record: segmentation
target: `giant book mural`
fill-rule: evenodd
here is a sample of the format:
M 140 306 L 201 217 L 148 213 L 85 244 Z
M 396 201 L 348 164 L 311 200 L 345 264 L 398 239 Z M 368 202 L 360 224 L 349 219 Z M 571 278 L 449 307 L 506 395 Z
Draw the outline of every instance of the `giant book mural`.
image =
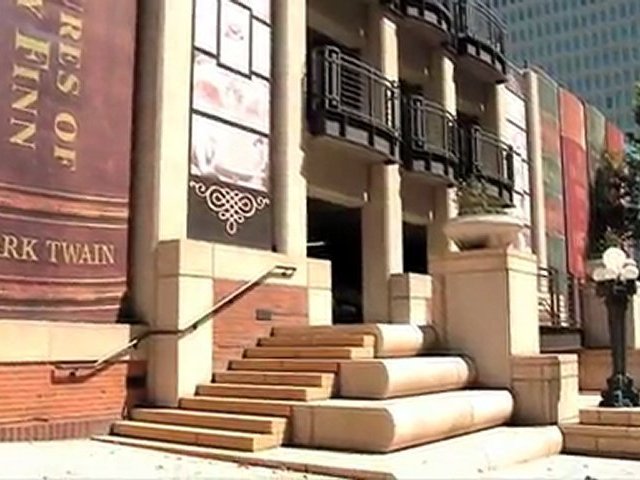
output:
M 589 174 L 586 139 L 585 110 L 583 103 L 573 93 L 561 88 L 559 92 L 561 146 L 564 177 L 566 229 L 568 270 L 575 278 L 583 279 L 586 275 L 585 263 L 587 255 L 587 244 L 589 225 Z
M 126 285 L 129 200 L 131 119 L 136 21 L 136 2 L 128 0 L 0 0 L 0 197 L 0 318 L 64 320 L 114 321 L 118 316 Z
M 191 146 L 189 154 L 189 203 L 188 234 L 190 238 L 266 248 L 271 248 L 271 207 L 269 150 L 270 130 L 271 13 L 270 0 L 196 0 L 194 16 L 192 108 L 191 123 Z
M 542 138 L 542 165 L 544 181 L 544 192 L 548 266 L 556 270 L 562 279 L 566 277 L 567 260 L 566 251 L 565 204 L 563 178 L 563 168 L 561 155 L 558 92 L 558 88 L 554 81 L 544 75 L 538 74 Z

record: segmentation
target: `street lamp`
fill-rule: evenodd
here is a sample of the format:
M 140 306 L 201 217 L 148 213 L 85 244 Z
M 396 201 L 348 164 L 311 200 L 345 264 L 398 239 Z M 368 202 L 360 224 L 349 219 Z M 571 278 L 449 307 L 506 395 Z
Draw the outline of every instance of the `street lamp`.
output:
M 612 365 L 612 374 L 607 380 L 607 389 L 602 391 L 601 407 L 625 407 L 640 406 L 640 398 L 638 392 L 634 387 L 633 380 L 626 372 L 626 313 L 629 300 L 636 292 L 636 281 L 640 273 L 635 261 L 627 257 L 624 251 L 613 246 L 605 251 L 602 258 L 604 266 L 596 268 L 592 275 L 597 285 L 597 295 L 604 298 L 607 310 L 608 322 L 611 343 Z

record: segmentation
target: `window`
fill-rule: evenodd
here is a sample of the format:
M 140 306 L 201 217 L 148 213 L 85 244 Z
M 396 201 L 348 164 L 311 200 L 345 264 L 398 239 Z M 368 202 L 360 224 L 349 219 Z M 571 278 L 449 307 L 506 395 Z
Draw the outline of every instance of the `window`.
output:
M 613 57 L 613 60 L 614 64 L 619 64 L 620 60 L 620 52 L 618 49 L 614 49 L 612 53 Z

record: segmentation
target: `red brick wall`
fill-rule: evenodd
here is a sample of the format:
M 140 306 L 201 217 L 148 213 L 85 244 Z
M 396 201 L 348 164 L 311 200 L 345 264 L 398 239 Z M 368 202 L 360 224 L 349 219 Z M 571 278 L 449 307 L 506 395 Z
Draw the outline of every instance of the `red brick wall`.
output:
M 145 362 L 131 361 L 112 365 L 91 376 L 80 375 L 73 377 L 67 372 L 55 369 L 53 365 L 40 363 L 28 364 L 0 364 L 0 441 L 17 440 L 53 439 L 83 437 L 106 432 L 110 424 L 121 417 L 125 407 L 143 402 L 145 397 L 144 381 L 146 367 Z
M 229 360 L 241 358 L 245 348 L 255 346 L 258 338 L 269 335 L 272 326 L 293 325 L 304 325 L 308 323 L 307 291 L 305 287 L 295 287 L 276 285 L 259 285 L 253 290 L 243 296 L 216 316 L 214 322 L 214 370 L 220 371 L 226 369 Z M 214 283 L 214 299 L 218 301 L 240 286 L 242 282 L 216 279 Z M 272 321 L 262 321 L 256 320 L 256 312 L 259 309 L 271 310 L 272 314 Z

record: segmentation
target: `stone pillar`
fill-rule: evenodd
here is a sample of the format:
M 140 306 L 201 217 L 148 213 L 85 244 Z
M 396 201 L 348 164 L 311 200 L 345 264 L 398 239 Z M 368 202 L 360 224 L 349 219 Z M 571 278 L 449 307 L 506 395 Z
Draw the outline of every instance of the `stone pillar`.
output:
M 390 321 L 390 278 L 393 273 L 403 273 L 402 208 L 400 194 L 400 180 L 399 165 L 374 165 L 370 167 L 369 188 L 369 198 L 363 209 L 362 216 L 363 268 L 363 312 L 365 322 L 385 323 Z
M 306 0 L 273 0 L 273 52 L 274 56 L 272 94 L 272 155 L 275 216 L 275 241 L 277 251 L 295 257 L 306 257 L 307 227 L 307 183 L 303 173 L 304 154 L 303 147 L 303 134 L 305 129 L 304 106 L 306 51 Z
M 390 322 L 390 282 L 391 274 L 403 272 L 402 213 L 400 168 L 398 164 L 374 164 L 369 167 L 368 192 L 368 200 L 362 212 L 363 274 L 363 313 L 365 322 Z M 397 25 L 379 5 L 371 5 L 369 12 L 368 45 L 367 57 L 370 63 L 380 69 L 388 79 L 398 81 L 398 54 Z
M 455 196 L 455 189 L 442 186 L 433 187 L 434 194 L 432 199 L 433 207 L 433 216 L 428 228 L 428 256 L 435 255 L 441 255 L 447 252 L 456 250 L 455 245 L 447 239 L 443 232 L 443 226 L 449 219 L 457 215 L 457 206 Z M 442 49 L 433 53 L 429 73 L 431 78 L 430 86 L 433 90 L 437 102 L 443 106 L 445 110 L 455 117 L 457 113 L 457 105 L 455 75 L 455 64 L 446 51 Z
M 391 304 L 390 315 L 390 319 L 391 323 L 419 325 L 427 325 L 432 323 L 431 307 L 432 299 L 432 281 L 431 276 L 413 273 L 399 273 L 391 275 L 390 284 L 390 300 Z
M 533 209 L 532 227 L 533 231 L 533 246 L 537 256 L 539 267 L 547 267 L 547 252 L 545 206 L 544 202 L 545 198 L 542 153 L 542 132 L 537 75 L 529 69 L 525 74 L 526 86 L 528 99 L 527 106 L 528 148 L 532 171 L 531 188 L 531 197 Z
M 214 303 L 213 272 L 214 264 L 212 243 L 189 240 L 178 240 L 159 243 L 157 251 L 157 311 L 153 328 L 160 330 L 179 330 L 189 326 L 197 319 L 211 309 Z M 196 330 L 182 336 L 173 334 L 156 336 L 152 339 L 149 351 L 150 369 L 149 373 L 148 392 L 154 404 L 166 406 L 176 406 L 180 397 L 194 394 L 197 384 L 210 382 L 213 370 L 213 320 L 209 320 Z
M 512 421 L 519 425 L 538 425 L 577 422 L 579 415 L 579 391 L 578 358 L 577 354 L 544 354 L 532 356 L 512 356 L 512 391 L 515 401 L 515 409 Z
M 508 97 L 507 94 L 507 88 L 505 84 L 501 84 L 491 86 L 489 97 L 487 103 L 487 109 L 485 115 L 485 123 L 481 126 L 491 133 L 495 134 L 498 138 L 503 139 L 506 130 L 507 116 L 506 114 Z
M 539 328 L 537 310 L 537 266 L 534 256 L 523 252 L 482 249 L 448 254 L 432 262 L 432 272 L 444 278 L 444 314 L 446 318 L 444 332 L 445 343 L 449 348 L 463 351 L 474 359 L 478 372 L 478 383 L 485 387 L 508 388 L 511 384 L 511 357 L 517 355 L 535 355 L 539 353 Z
M 140 20 L 139 85 L 135 109 L 136 134 L 134 156 L 134 174 L 132 240 L 132 294 L 137 314 L 146 321 L 151 329 L 176 330 L 192 319 L 196 307 L 210 308 L 213 303 L 213 288 L 210 278 L 206 284 L 182 277 L 178 261 L 169 261 L 158 244 L 167 242 L 178 245 L 185 241 L 187 232 L 189 127 L 191 82 L 193 1 L 177 0 L 143 0 L 140 4 Z M 193 393 L 197 383 L 211 379 L 212 333 L 210 324 L 185 338 L 174 336 L 153 337 L 148 342 L 149 361 L 148 388 L 151 402 L 163 405 L 176 405 L 179 396 Z

